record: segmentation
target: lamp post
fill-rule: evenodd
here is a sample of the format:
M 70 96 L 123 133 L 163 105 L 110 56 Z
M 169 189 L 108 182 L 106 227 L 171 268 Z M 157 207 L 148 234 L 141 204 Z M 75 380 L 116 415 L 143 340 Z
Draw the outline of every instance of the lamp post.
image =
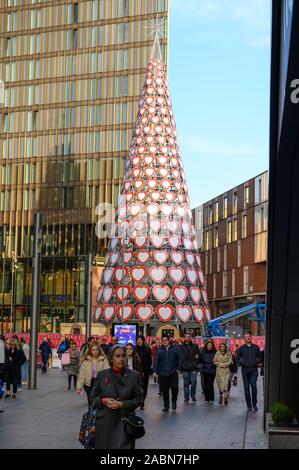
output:
M 17 267 L 17 258 L 15 257 L 15 253 L 13 250 L 11 254 L 12 262 L 12 279 L 11 298 L 11 305 L 10 324 L 10 333 L 12 332 L 13 328 L 13 322 L 14 304 L 14 276 L 15 270 Z

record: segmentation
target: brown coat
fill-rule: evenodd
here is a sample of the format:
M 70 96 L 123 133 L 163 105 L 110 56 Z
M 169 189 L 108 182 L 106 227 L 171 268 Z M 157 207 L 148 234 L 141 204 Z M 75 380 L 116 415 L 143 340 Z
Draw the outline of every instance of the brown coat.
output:
M 214 359 L 213 361 L 217 368 L 216 371 L 216 380 L 217 386 L 220 392 L 228 391 L 229 380 L 230 376 L 230 371 L 229 367 L 232 362 L 232 356 L 230 352 L 226 352 L 224 355 L 222 352 L 218 351 L 215 355 Z

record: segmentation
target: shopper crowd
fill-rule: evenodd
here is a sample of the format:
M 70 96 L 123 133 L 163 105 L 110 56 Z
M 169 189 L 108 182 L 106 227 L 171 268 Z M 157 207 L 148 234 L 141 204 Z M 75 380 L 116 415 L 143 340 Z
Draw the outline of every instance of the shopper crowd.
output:
M 130 343 L 125 346 L 118 344 L 118 337 L 113 337 L 109 345 L 104 338 L 99 340 L 91 336 L 79 349 L 76 342 L 67 338 L 63 339 L 57 351 L 67 375 L 67 389 L 71 391 L 72 385 L 80 396 L 85 391 L 89 410 L 94 410 L 96 435 L 95 447 L 100 449 L 119 448 L 133 448 L 135 444 L 135 437 L 124 430 L 137 409 L 143 410 L 146 405 L 146 400 L 150 376 L 152 372 L 154 381 L 159 383 L 159 395 L 163 396 L 163 413 L 176 410 L 179 391 L 179 374 L 183 377 L 184 403 L 197 402 L 197 381 L 200 376 L 201 391 L 207 403 L 212 404 L 215 399 L 215 381 L 218 390 L 219 404 L 227 406 L 232 385 L 237 385 L 238 367 L 241 367 L 246 401 L 248 411 L 257 411 L 257 388 L 258 366 L 263 371 L 263 362 L 264 356 L 257 345 L 253 344 L 250 333 L 244 332 L 245 344 L 235 350 L 235 356 L 230 350 L 230 345 L 225 342 L 221 343 L 218 352 L 211 338 L 205 341 L 200 349 L 188 331 L 183 340 L 174 340 L 163 334 L 161 341 L 153 341 L 148 346 L 143 335 L 138 336 L 136 346 Z M 29 366 L 29 347 L 23 338 L 19 339 L 16 335 L 6 339 L 0 335 L 0 398 L 16 398 L 17 392 L 22 390 L 22 385 L 27 385 Z M 52 357 L 52 346 L 45 336 L 39 347 L 42 359 L 41 370 L 45 374 Z M 2 390 L 5 383 L 5 395 Z

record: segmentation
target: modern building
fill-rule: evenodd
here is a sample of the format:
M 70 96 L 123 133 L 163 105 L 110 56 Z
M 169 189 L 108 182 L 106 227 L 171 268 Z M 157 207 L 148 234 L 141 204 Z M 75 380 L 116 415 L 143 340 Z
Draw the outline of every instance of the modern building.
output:
M 166 30 L 168 25 L 169 0 L 39 0 L 2 0 L 0 6 L 0 79 L 4 84 L 4 97 L 0 110 L 0 244 L 2 256 L 0 276 L 0 306 L 2 330 L 26 331 L 30 328 L 34 215 L 38 211 L 42 213 L 41 328 L 58 333 L 62 323 L 83 323 L 86 319 L 88 254 L 92 254 L 95 265 L 101 265 L 107 246 L 107 239 L 98 239 L 94 229 L 98 218 L 95 208 L 99 203 L 106 202 L 116 205 L 137 110 L 143 80 L 152 45 L 146 26 L 150 18 L 165 18 Z M 168 34 L 161 42 L 162 57 L 167 64 L 168 52 Z
M 268 172 L 265 172 L 193 209 L 193 214 L 197 236 L 197 241 L 201 252 L 202 264 L 206 280 L 212 318 L 256 302 L 265 302 L 266 286 L 267 238 L 268 222 Z M 235 324 L 251 331 L 255 334 L 263 334 L 265 325 L 250 321 L 245 318 L 236 319 Z

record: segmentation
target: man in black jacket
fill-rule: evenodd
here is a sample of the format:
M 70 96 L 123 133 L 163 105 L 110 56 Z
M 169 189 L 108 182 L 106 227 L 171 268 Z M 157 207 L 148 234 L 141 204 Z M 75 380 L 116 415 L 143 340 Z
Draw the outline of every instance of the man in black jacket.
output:
M 140 359 L 142 368 L 143 376 L 142 386 L 143 388 L 143 402 L 139 409 L 144 409 L 144 405 L 147 394 L 148 388 L 149 378 L 151 371 L 152 362 L 151 349 L 145 345 L 145 338 L 142 334 L 137 337 L 137 344 L 135 349 Z
M 199 361 L 200 353 L 199 349 L 197 345 L 192 343 L 192 339 L 190 333 L 185 333 L 185 342 L 180 346 L 181 352 L 181 362 L 180 369 L 183 373 L 184 385 L 184 402 L 189 404 L 190 386 L 191 384 L 191 397 L 193 402 L 196 402 L 196 393 L 197 381 L 198 365 Z
M 258 367 L 262 361 L 261 352 L 258 346 L 252 343 L 251 336 L 250 332 L 244 332 L 244 336 L 245 344 L 241 346 L 238 350 L 236 357 L 237 365 L 242 367 L 242 374 L 244 386 L 245 395 L 247 406 L 248 411 L 252 411 L 252 407 L 254 411 L 258 411 L 257 404 L 257 387 Z M 251 388 L 251 394 L 250 391 L 250 386 Z

